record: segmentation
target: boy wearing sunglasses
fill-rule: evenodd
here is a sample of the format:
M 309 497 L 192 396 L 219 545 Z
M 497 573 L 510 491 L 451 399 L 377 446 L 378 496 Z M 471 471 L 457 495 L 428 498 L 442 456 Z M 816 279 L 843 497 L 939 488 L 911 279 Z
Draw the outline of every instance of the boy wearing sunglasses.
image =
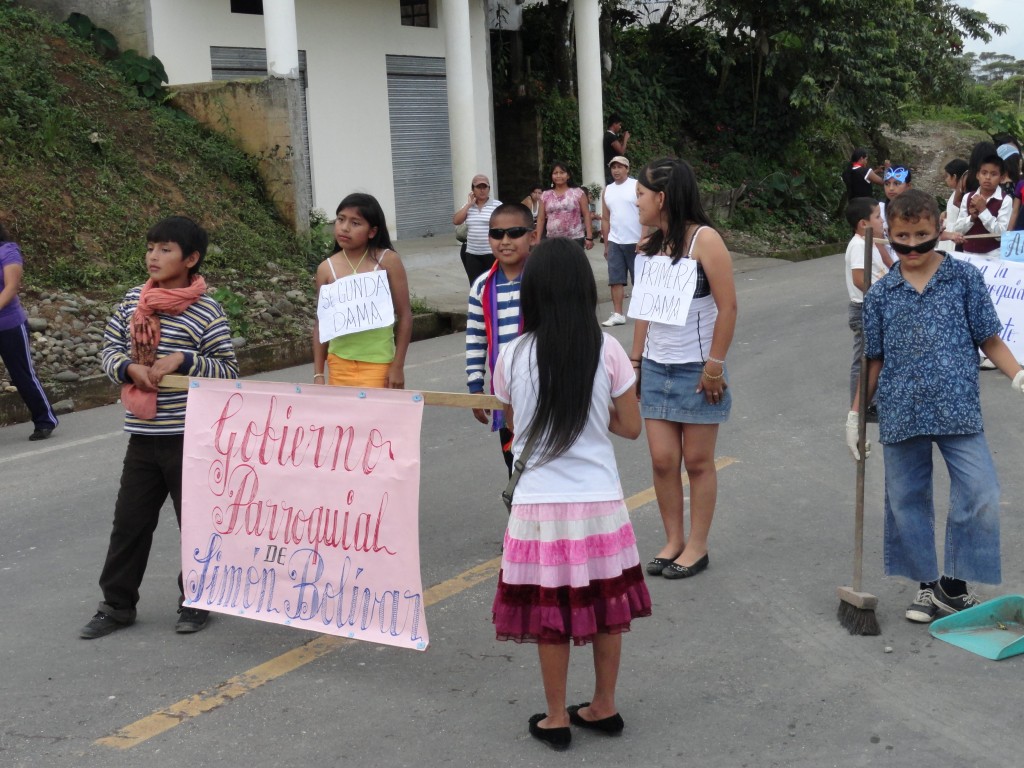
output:
M 900 256 L 898 264 L 867 292 L 864 301 L 864 327 L 869 397 L 876 395 L 885 469 L 885 517 L 884 554 L 886 575 L 904 576 L 920 583 L 916 598 L 904 614 L 909 621 L 927 623 L 940 614 L 951 614 L 980 603 L 967 587 L 967 580 L 997 585 L 1001 581 L 998 480 L 983 431 L 977 363 L 978 347 L 1011 379 L 1014 390 L 1024 395 L 1024 372 L 1000 336 L 1002 328 L 982 276 L 974 266 L 935 250 L 939 235 L 939 212 L 933 196 L 911 189 L 890 202 L 887 210 L 890 243 Z M 940 575 L 935 546 L 932 465 L 932 444 L 939 446 L 952 484 L 945 536 L 944 566 Z M 860 458 L 856 440 L 858 393 L 847 421 L 847 443 L 856 460 Z
M 522 329 L 519 299 L 520 280 L 525 263 L 536 238 L 532 211 L 520 203 L 504 203 L 495 209 L 490 218 L 488 238 L 495 261 L 491 268 L 474 281 L 469 291 L 466 336 L 466 362 L 467 384 L 471 394 L 484 393 L 485 371 L 493 389 L 493 372 L 500 350 L 519 335 Z M 481 423 L 491 423 L 491 429 L 499 433 L 504 458 L 510 478 L 513 469 L 512 432 L 506 427 L 502 410 L 473 409 L 474 417 Z

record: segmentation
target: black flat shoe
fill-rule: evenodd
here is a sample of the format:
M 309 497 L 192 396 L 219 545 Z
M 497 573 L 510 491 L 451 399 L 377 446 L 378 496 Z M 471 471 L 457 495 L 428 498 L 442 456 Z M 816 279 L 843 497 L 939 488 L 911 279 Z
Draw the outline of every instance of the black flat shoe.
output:
M 646 570 L 649 575 L 656 576 L 661 575 L 664 569 L 673 562 L 674 558 L 669 558 L 655 557 L 646 565 Z
M 537 724 L 547 717 L 547 713 L 540 713 L 532 716 L 529 720 L 529 729 L 530 735 L 542 742 L 554 750 L 559 751 L 563 751 L 569 748 L 571 741 L 571 731 L 569 727 L 546 728 L 542 728 Z
M 673 562 L 663 570 L 662 576 L 667 579 L 680 579 L 689 578 L 698 574 L 706 569 L 709 564 L 709 556 L 706 554 L 691 566 L 685 566 L 677 564 Z
M 578 705 L 569 706 L 567 709 L 572 724 L 582 728 L 598 731 L 607 735 L 614 736 L 620 736 L 624 727 L 624 722 L 620 714 L 617 713 L 611 716 L 598 720 L 586 720 L 578 714 L 580 709 L 590 706 L 590 702 L 585 702 Z

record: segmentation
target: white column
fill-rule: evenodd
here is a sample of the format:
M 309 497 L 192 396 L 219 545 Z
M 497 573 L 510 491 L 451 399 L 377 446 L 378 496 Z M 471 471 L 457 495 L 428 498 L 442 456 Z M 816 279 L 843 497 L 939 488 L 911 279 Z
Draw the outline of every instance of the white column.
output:
M 445 43 L 446 73 L 450 139 L 451 143 L 454 202 L 460 205 L 465 202 L 472 176 L 477 173 L 477 144 L 475 119 L 469 0 L 442 0 Z
M 299 61 L 295 9 L 294 0 L 264 0 L 263 5 L 268 74 L 272 77 L 295 79 L 299 78 Z
M 575 0 L 575 27 L 579 112 L 579 119 L 581 134 L 581 156 L 583 177 L 580 181 L 586 185 L 595 182 L 604 185 L 604 165 L 602 140 L 604 130 L 602 88 L 602 75 L 599 32 L 599 0 Z

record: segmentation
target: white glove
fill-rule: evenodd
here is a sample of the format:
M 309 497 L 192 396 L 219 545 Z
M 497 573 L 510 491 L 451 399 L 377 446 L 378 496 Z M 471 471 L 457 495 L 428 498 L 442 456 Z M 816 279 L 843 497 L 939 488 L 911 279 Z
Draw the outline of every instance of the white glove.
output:
M 861 458 L 858 445 L 859 439 L 859 416 L 857 411 L 849 411 L 846 425 L 846 443 L 854 459 L 858 462 Z M 870 456 L 870 443 L 865 437 L 865 459 Z
M 1011 385 L 1013 389 L 1023 394 L 1024 394 L 1024 369 L 1023 369 L 1017 373 L 1013 379 Z

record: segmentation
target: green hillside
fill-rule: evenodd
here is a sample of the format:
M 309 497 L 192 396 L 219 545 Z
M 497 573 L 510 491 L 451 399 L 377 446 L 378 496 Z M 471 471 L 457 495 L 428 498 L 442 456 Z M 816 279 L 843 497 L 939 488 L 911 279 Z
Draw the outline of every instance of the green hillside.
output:
M 0 216 L 24 252 L 26 293 L 40 297 L 57 292 L 78 293 L 103 302 L 118 297 L 126 287 L 144 280 L 145 232 L 152 223 L 167 214 L 193 216 L 210 231 L 212 247 L 204 269 L 209 284 L 227 291 L 225 304 L 258 291 L 279 289 L 282 278 L 306 277 L 305 252 L 309 248 L 281 222 L 265 196 L 251 160 L 222 137 L 211 133 L 177 110 L 145 100 L 67 28 L 4 0 L 0 0 Z M 258 340 L 261 329 L 247 329 Z

